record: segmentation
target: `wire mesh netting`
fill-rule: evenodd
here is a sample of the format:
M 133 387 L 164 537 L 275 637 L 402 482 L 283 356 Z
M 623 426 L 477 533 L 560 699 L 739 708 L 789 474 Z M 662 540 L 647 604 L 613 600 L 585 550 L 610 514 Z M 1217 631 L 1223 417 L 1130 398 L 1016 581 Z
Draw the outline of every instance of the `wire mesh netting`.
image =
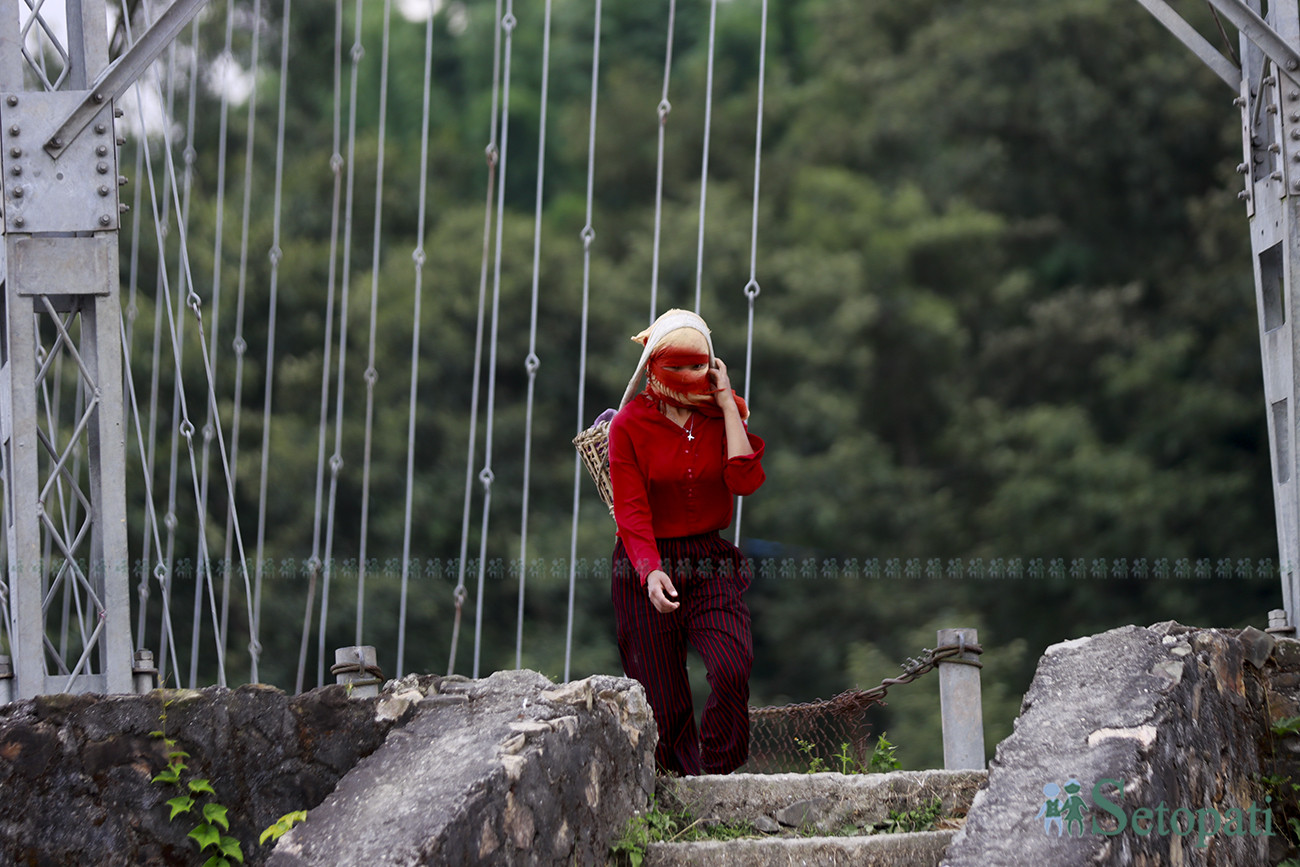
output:
M 750 709 L 751 746 L 749 759 L 743 770 L 750 773 L 772 773 L 805 772 L 812 769 L 841 770 L 843 764 L 866 768 L 871 754 L 871 729 L 865 718 L 866 709 L 880 702 L 863 691 L 854 690 L 843 693 L 829 700 Z

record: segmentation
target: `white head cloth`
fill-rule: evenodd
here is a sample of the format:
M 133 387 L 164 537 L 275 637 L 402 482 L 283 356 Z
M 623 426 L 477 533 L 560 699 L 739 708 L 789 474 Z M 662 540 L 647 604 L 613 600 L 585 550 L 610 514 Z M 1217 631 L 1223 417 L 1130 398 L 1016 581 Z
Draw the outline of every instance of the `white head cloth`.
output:
M 626 405 L 636 393 L 639 382 L 645 370 L 649 357 L 659 341 L 670 332 L 680 328 L 690 328 L 700 332 L 704 337 L 707 344 L 710 358 L 714 356 L 713 347 L 708 326 L 700 316 L 690 311 L 678 309 L 670 309 L 657 318 L 649 330 L 644 349 L 635 372 L 630 380 L 620 403 L 620 407 Z M 638 340 L 642 335 L 637 335 L 633 340 Z

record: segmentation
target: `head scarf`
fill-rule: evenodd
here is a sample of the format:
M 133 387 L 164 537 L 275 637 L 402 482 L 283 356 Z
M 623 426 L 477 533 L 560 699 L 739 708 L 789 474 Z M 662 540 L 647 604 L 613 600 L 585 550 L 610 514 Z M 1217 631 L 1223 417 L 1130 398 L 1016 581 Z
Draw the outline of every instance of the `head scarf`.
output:
M 677 406 L 698 410 L 707 415 L 720 415 L 721 411 L 713 396 L 715 390 L 708 375 L 714 356 L 710 332 L 704 320 L 695 313 L 679 309 L 671 309 L 662 314 L 651 326 L 632 338 L 645 346 L 636 370 L 628 384 L 622 403 L 627 403 L 635 393 L 642 373 L 646 375 L 646 392 L 656 399 Z M 735 396 L 742 420 L 748 418 L 748 410 L 742 398 Z M 671 370 L 667 368 L 691 367 L 700 364 L 706 365 L 702 370 Z

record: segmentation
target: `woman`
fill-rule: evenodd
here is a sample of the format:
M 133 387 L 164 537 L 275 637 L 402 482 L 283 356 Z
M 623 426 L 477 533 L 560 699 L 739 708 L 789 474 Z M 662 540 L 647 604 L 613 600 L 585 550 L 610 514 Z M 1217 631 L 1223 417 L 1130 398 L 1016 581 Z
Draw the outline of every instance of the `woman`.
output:
M 752 660 L 750 614 L 741 596 L 750 583 L 750 567 L 738 549 L 718 534 L 732 521 L 733 496 L 753 494 L 765 479 L 761 464 L 764 442 L 746 431 L 747 407 L 731 388 L 726 366 L 714 356 L 708 327 L 698 315 L 671 309 L 634 339 L 646 347 L 609 432 L 610 469 L 618 537 L 613 556 L 613 596 L 623 670 L 643 684 L 658 727 L 657 762 L 662 769 L 676 774 L 729 773 L 747 761 L 749 749 L 748 681 Z M 711 690 L 697 734 L 686 661 L 688 643 L 703 657 Z M 644 391 L 634 393 L 643 373 L 647 379 Z

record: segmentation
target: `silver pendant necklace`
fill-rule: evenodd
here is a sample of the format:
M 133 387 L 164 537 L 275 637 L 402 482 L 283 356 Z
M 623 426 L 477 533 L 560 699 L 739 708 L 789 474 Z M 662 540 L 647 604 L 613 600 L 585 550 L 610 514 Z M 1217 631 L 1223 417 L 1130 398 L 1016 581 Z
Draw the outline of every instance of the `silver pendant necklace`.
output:
M 693 426 L 695 415 L 695 413 L 690 413 L 689 421 L 686 429 L 688 442 L 694 441 Z

